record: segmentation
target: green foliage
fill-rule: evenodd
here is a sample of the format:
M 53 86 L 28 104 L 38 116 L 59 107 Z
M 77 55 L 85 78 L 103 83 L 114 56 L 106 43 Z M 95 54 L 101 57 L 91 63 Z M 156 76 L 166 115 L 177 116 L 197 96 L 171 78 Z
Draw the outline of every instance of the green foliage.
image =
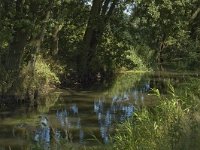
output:
M 147 59 L 149 58 L 148 55 L 144 55 L 142 56 L 147 58 L 146 61 L 145 60 L 141 55 L 137 55 L 139 54 L 133 49 L 135 48 L 131 48 L 130 51 L 130 55 L 128 57 L 131 61 L 132 62 L 135 64 L 135 68 L 133 69 L 145 71 L 149 70 L 148 67 L 150 68 L 150 64 L 147 64 L 151 61 L 150 60 L 148 61 Z M 148 52 L 150 51 L 145 51 Z
M 117 29 L 111 29 L 112 27 L 112 25 L 111 25 L 107 27 L 107 30 L 103 37 L 99 46 L 98 49 L 96 57 L 94 59 L 94 63 L 93 63 L 96 68 L 102 68 L 106 73 L 113 72 L 118 72 L 123 69 L 128 70 L 134 70 L 132 69 L 141 70 L 147 70 L 147 69 L 143 62 L 137 54 L 134 49 L 133 46 L 130 45 L 127 40 L 131 40 L 127 38 L 130 38 L 128 34 L 126 35 L 125 36 L 126 32 L 122 31 L 124 33 L 120 33 L 119 31 L 116 32 L 115 30 L 118 30 L 117 27 L 114 27 Z M 126 39 L 121 39 L 118 34 L 123 34 L 122 37 Z
M 114 144 L 113 147 L 115 149 L 128 149 L 132 150 L 141 149 L 189 149 L 191 148 L 195 149 L 199 147 L 199 145 L 197 141 L 200 135 L 200 121 L 197 115 L 200 111 L 199 107 L 200 97 L 199 92 L 200 88 L 199 84 L 200 80 L 191 80 L 190 85 L 181 85 L 182 90 L 178 89 L 178 91 L 171 86 L 170 85 L 169 92 L 171 96 L 167 98 L 161 96 L 159 104 L 153 108 L 145 108 L 141 111 L 137 111 L 133 118 L 124 123 L 119 126 L 113 139 Z M 193 137 L 192 139 L 189 137 Z
M 106 71 L 107 72 L 111 71 L 115 72 L 116 68 L 119 68 L 126 65 L 126 59 L 127 61 L 126 55 L 127 55 L 125 51 L 127 51 L 128 50 L 126 46 L 123 42 L 118 41 L 118 39 L 114 37 L 112 33 L 108 31 L 103 37 L 101 44 L 98 50 L 98 54 L 97 56 L 99 61 L 99 65 L 104 67 Z
M 13 94 L 17 96 L 19 97 L 17 98 L 24 98 L 29 95 L 29 96 L 32 95 L 33 96 L 35 91 L 36 91 L 40 92 L 37 94 L 44 94 L 48 93 L 51 89 L 55 88 L 55 86 L 60 84 L 59 76 L 64 73 L 64 67 L 57 63 L 52 63 L 52 60 L 45 59 L 40 56 L 39 56 L 35 64 L 34 70 L 32 64 L 27 65 L 23 66 L 23 67 L 18 78 L 14 72 L 10 72 L 6 70 L 1 65 L 0 82 L 0 91 L 3 95 L 7 93 L 12 95 Z
M 96 76 L 100 74 L 102 78 L 108 78 L 113 76 L 117 72 L 124 70 L 150 70 L 151 66 L 155 68 L 160 65 L 170 69 L 187 69 L 198 70 L 200 57 L 199 52 L 200 45 L 199 14 L 199 4 L 197 0 L 191 2 L 187 0 L 156 0 L 151 1 L 139 0 L 135 1 L 129 0 L 125 1 L 119 0 L 110 14 L 108 12 L 112 3 L 117 1 L 108 0 L 108 6 L 103 6 L 103 0 L 98 9 L 107 9 L 103 15 L 103 10 L 99 12 L 95 10 L 97 16 L 92 16 L 94 22 L 88 27 L 91 10 L 91 4 L 86 0 L 53 0 L 50 2 L 46 0 L 38 1 L 10 1 L 2 0 L 0 3 L 0 51 L 1 87 L 7 89 L 11 88 L 14 80 L 20 77 L 20 71 L 24 75 L 33 76 L 28 72 L 34 71 L 36 80 L 33 88 L 43 84 L 57 84 L 59 80 L 66 81 L 66 78 L 73 78 L 73 82 L 80 81 L 79 76 L 85 72 L 89 72 L 86 78 L 96 79 Z M 40 59 L 36 63 L 36 69 L 26 65 L 32 61 L 33 57 L 41 55 L 47 58 L 51 58 L 42 63 Z M 90 36 L 86 36 L 90 42 L 86 42 L 90 52 L 85 51 L 83 44 L 86 33 L 91 28 Z M 61 71 L 66 76 L 59 76 Z M 86 68 L 81 71 L 82 65 Z
M 128 73 L 124 73 L 118 74 L 117 78 L 113 81 L 114 84 L 110 87 L 106 94 L 110 95 L 108 96 L 118 95 L 124 92 L 125 91 L 131 90 L 129 89 L 134 87 L 133 86 L 133 85 L 137 85 L 137 84 L 141 79 L 144 74 L 145 73 L 132 73 L 126 72 Z
M 199 64 L 199 62 L 196 58 L 191 61 L 190 57 L 191 58 L 195 56 L 197 57 L 199 56 L 198 51 L 196 48 L 199 47 L 199 40 L 194 39 L 191 35 L 198 29 L 198 25 L 195 25 L 194 29 L 191 30 L 192 24 L 196 24 L 196 20 L 191 20 L 191 16 L 196 10 L 196 2 L 192 3 L 186 0 L 182 1 L 178 0 L 173 1 L 169 0 L 165 0 L 151 1 L 148 2 L 141 0 L 136 3 L 136 7 L 133 11 L 130 27 L 133 39 L 134 39 L 135 45 L 137 45 L 136 49 L 140 57 L 146 57 L 147 62 L 154 66 L 160 65 L 161 62 L 166 69 L 170 63 L 172 67 L 173 66 L 177 67 L 181 69 L 193 69 L 196 67 L 189 64 Z M 149 52 L 150 55 L 145 55 Z M 191 53 L 194 54 L 192 57 Z M 198 15 L 196 18 L 200 17 Z M 184 61 L 187 59 L 189 61 Z
M 8 78 L 8 73 L 7 72 L 3 66 L 0 66 L 1 70 L 0 75 L 0 92 L 2 93 L 6 91 L 7 87 L 9 87 L 8 79 L 9 77 Z
M 41 113 L 48 113 L 51 107 L 53 107 L 58 100 L 60 95 L 60 92 L 52 92 L 54 93 L 49 93 L 46 95 L 45 96 L 41 96 L 39 100 L 39 104 L 37 108 L 37 111 Z
M 42 94 L 46 93 L 50 90 L 49 89 L 56 85 L 60 84 L 60 82 L 58 76 L 53 70 L 52 72 L 51 65 L 48 63 L 49 62 L 40 56 L 39 55 L 36 61 L 34 71 L 31 65 L 28 65 L 23 68 L 21 74 L 21 88 L 18 89 L 24 91 L 21 93 L 24 93 L 26 91 L 32 91 L 37 90 Z M 60 69 L 62 70 L 61 67 Z
M 35 67 L 35 73 L 37 74 L 34 74 L 38 77 L 35 77 L 39 79 L 37 80 L 41 80 L 41 84 L 51 84 L 60 83 L 59 79 L 58 78 L 54 72 L 53 73 L 50 67 L 50 64 L 46 64 L 48 63 L 46 62 L 39 57 L 36 62 Z

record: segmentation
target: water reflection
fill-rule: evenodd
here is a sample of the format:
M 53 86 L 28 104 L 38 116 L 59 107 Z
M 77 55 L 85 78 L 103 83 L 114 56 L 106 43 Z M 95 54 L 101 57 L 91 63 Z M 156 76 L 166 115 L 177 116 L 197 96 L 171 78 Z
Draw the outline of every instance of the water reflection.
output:
M 123 122 L 128 118 L 132 116 L 135 110 L 135 106 L 140 105 L 140 104 L 144 105 L 145 95 L 147 95 L 147 92 L 149 92 L 151 88 L 150 83 L 149 81 L 148 81 L 136 88 L 134 87 L 127 90 L 122 93 L 120 93 L 117 95 L 112 96 L 112 100 L 109 106 L 107 106 L 105 98 L 98 98 L 100 99 L 94 101 L 94 111 L 96 114 L 97 119 L 98 121 L 99 129 L 101 137 L 102 138 L 104 143 L 109 143 L 109 139 L 110 129 L 112 128 L 112 124 L 118 122 Z
M 83 141 L 84 133 L 82 129 L 81 122 L 81 120 L 79 116 L 78 115 L 78 108 L 76 104 L 72 104 L 70 107 L 69 111 L 66 110 L 68 109 L 58 110 L 57 109 L 56 116 L 58 122 L 61 126 L 62 127 L 61 130 L 64 130 L 65 133 L 63 138 L 68 139 L 66 140 L 72 142 L 73 137 L 72 136 L 71 130 L 76 130 L 79 135 L 79 140 L 81 144 Z
M 77 114 L 78 114 L 78 108 L 76 104 L 72 104 L 72 106 L 70 108 L 71 110 L 74 115 Z
M 20 109 L 22 115 L 27 113 L 27 117 L 34 118 L 34 115 L 40 115 L 35 124 L 26 123 L 26 126 L 22 126 L 15 127 L 16 133 L 12 138 L 19 138 L 24 139 L 19 132 L 26 130 L 31 135 L 31 144 L 36 145 L 42 149 L 55 149 L 55 147 L 62 147 L 63 143 L 72 143 L 91 144 L 88 140 L 94 135 L 100 140 L 104 143 L 109 143 L 109 137 L 112 133 L 114 124 L 120 122 L 124 122 L 127 118 L 131 117 L 133 113 L 143 105 L 148 105 L 152 102 L 152 98 L 146 94 L 153 88 L 157 88 L 162 91 L 160 93 L 165 93 L 167 79 L 158 77 L 154 78 L 150 77 L 144 77 L 144 79 L 135 81 L 127 77 L 128 81 L 124 80 L 118 84 L 119 88 L 116 85 L 114 88 L 109 94 L 101 93 L 100 94 L 75 92 L 70 95 L 61 95 L 60 97 L 56 96 L 52 99 L 48 98 L 47 100 L 41 101 L 38 105 L 36 114 L 26 112 L 22 109 Z M 0 114 L 1 122 L 5 120 L 8 117 L 12 116 L 15 113 L 8 112 L 9 115 L 5 114 Z M 0 128 L 0 137 L 4 137 L 8 133 L 2 128 Z M 181 80 L 176 78 L 174 83 L 178 84 Z M 129 86 L 124 85 L 128 82 Z M 20 115 L 20 111 L 18 111 L 19 116 Z M 30 128 L 30 124 L 31 124 L 31 131 Z
M 145 82 L 147 83 L 143 84 L 138 88 L 134 87 L 124 92 L 117 95 L 113 95 L 112 97 L 106 97 L 98 98 L 94 100 L 92 105 L 93 109 L 93 114 L 87 113 L 92 110 L 86 110 L 88 117 L 94 116 L 97 120 L 98 134 L 102 140 L 105 144 L 109 143 L 109 136 L 112 130 L 112 124 L 119 122 L 124 122 L 127 118 L 131 117 L 135 110 L 135 107 L 138 105 L 144 104 L 145 94 L 150 90 L 150 86 L 149 82 Z M 82 125 L 82 121 L 85 118 L 81 118 L 83 111 L 78 107 L 81 107 L 78 102 L 74 101 L 73 102 L 68 104 L 70 105 L 66 105 L 56 110 L 53 116 L 56 120 L 57 124 L 56 126 L 50 125 L 48 118 L 44 116 L 40 118 L 40 125 L 37 129 L 34 136 L 34 140 L 38 143 L 42 144 L 46 147 L 50 147 L 49 146 L 51 142 L 54 138 L 58 144 L 61 140 L 65 140 L 67 142 L 74 142 L 85 143 L 88 137 L 85 137 L 85 133 L 88 134 L 85 129 L 86 127 Z M 88 124 L 91 122 L 87 122 Z
M 42 147 L 46 150 L 48 150 L 50 146 L 49 147 L 50 137 L 50 128 L 49 126 L 47 117 L 42 116 L 40 122 L 40 126 L 36 129 L 34 137 L 34 141 L 39 143 L 45 146 Z
M 66 109 L 62 110 L 57 110 L 56 115 L 56 117 L 58 121 L 61 125 L 63 128 L 66 124 L 67 127 L 70 127 L 70 122 L 69 122 L 67 117 L 67 113 Z

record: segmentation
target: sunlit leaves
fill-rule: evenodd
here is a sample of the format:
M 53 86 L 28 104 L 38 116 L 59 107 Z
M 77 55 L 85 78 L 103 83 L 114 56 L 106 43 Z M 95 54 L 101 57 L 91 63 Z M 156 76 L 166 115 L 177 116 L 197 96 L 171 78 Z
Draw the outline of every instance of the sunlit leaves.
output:
M 162 60 L 167 61 L 174 56 L 175 58 L 178 54 L 180 58 L 181 57 L 179 53 L 185 49 L 185 45 L 191 37 L 191 23 L 190 24 L 191 16 L 191 12 L 195 12 L 196 8 L 196 4 L 191 2 L 187 0 L 156 0 L 150 1 L 140 0 L 136 2 L 136 7 L 133 11 L 131 22 L 131 31 L 133 39 L 135 39 L 135 43 L 141 46 L 146 45 L 150 50 L 155 52 L 156 55 L 159 55 L 159 53 L 162 53 Z M 145 52 L 141 52 L 149 49 L 139 49 L 140 53 L 142 53 L 142 57 L 144 57 Z M 170 51 L 173 51 L 176 55 L 171 56 Z M 158 56 L 153 55 L 152 59 Z M 196 34 L 193 30 L 192 34 Z M 196 22 L 194 26 L 197 26 Z M 165 57 L 169 55 L 169 57 Z M 144 58 L 147 59 L 149 58 Z
M 152 17 L 153 18 L 156 20 L 160 17 L 160 14 L 158 10 L 159 10 L 159 6 L 156 6 L 154 1 L 152 1 L 152 3 L 148 6 L 147 11 L 148 9 L 148 12 Z

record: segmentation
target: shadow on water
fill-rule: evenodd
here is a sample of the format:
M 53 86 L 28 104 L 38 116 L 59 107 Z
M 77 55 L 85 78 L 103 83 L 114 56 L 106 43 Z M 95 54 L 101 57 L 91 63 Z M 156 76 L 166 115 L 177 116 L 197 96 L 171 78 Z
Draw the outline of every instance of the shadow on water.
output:
M 105 144 L 109 143 L 109 137 L 113 133 L 115 125 L 118 123 L 124 122 L 127 118 L 131 117 L 134 112 L 144 106 L 151 107 L 156 106 L 156 97 L 152 95 L 147 95 L 152 88 L 156 88 L 160 90 L 161 94 L 167 94 L 167 84 L 169 79 L 174 86 L 188 79 L 186 75 L 161 73 L 147 74 L 121 74 L 115 81 L 111 88 L 107 89 L 102 92 L 86 91 L 79 91 L 67 90 L 69 91 L 62 90 L 58 92 L 52 93 L 48 96 L 41 98 L 38 102 L 37 106 L 29 104 L 30 105 L 11 107 L 14 109 L 3 109 L 0 113 L 0 149 L 43 149 L 47 150 L 52 149 L 64 149 L 70 145 L 71 147 L 79 149 L 83 145 L 88 146 L 98 144 L 98 141 Z M 97 138 L 94 142 L 94 136 Z

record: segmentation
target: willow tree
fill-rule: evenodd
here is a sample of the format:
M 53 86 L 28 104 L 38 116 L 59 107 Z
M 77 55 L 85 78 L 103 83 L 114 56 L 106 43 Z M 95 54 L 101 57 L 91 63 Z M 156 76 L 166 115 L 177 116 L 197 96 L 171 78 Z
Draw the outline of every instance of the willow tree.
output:
M 93 0 L 87 25 L 83 39 L 83 41 L 81 47 L 78 52 L 77 63 L 77 69 L 80 81 L 80 82 L 85 83 L 90 83 L 88 82 L 95 78 L 96 72 L 93 72 L 95 65 L 91 63 L 93 62 L 92 60 L 96 54 L 97 50 L 97 46 L 102 37 L 106 27 L 109 22 L 110 17 L 111 17 L 116 6 L 120 0 Z

